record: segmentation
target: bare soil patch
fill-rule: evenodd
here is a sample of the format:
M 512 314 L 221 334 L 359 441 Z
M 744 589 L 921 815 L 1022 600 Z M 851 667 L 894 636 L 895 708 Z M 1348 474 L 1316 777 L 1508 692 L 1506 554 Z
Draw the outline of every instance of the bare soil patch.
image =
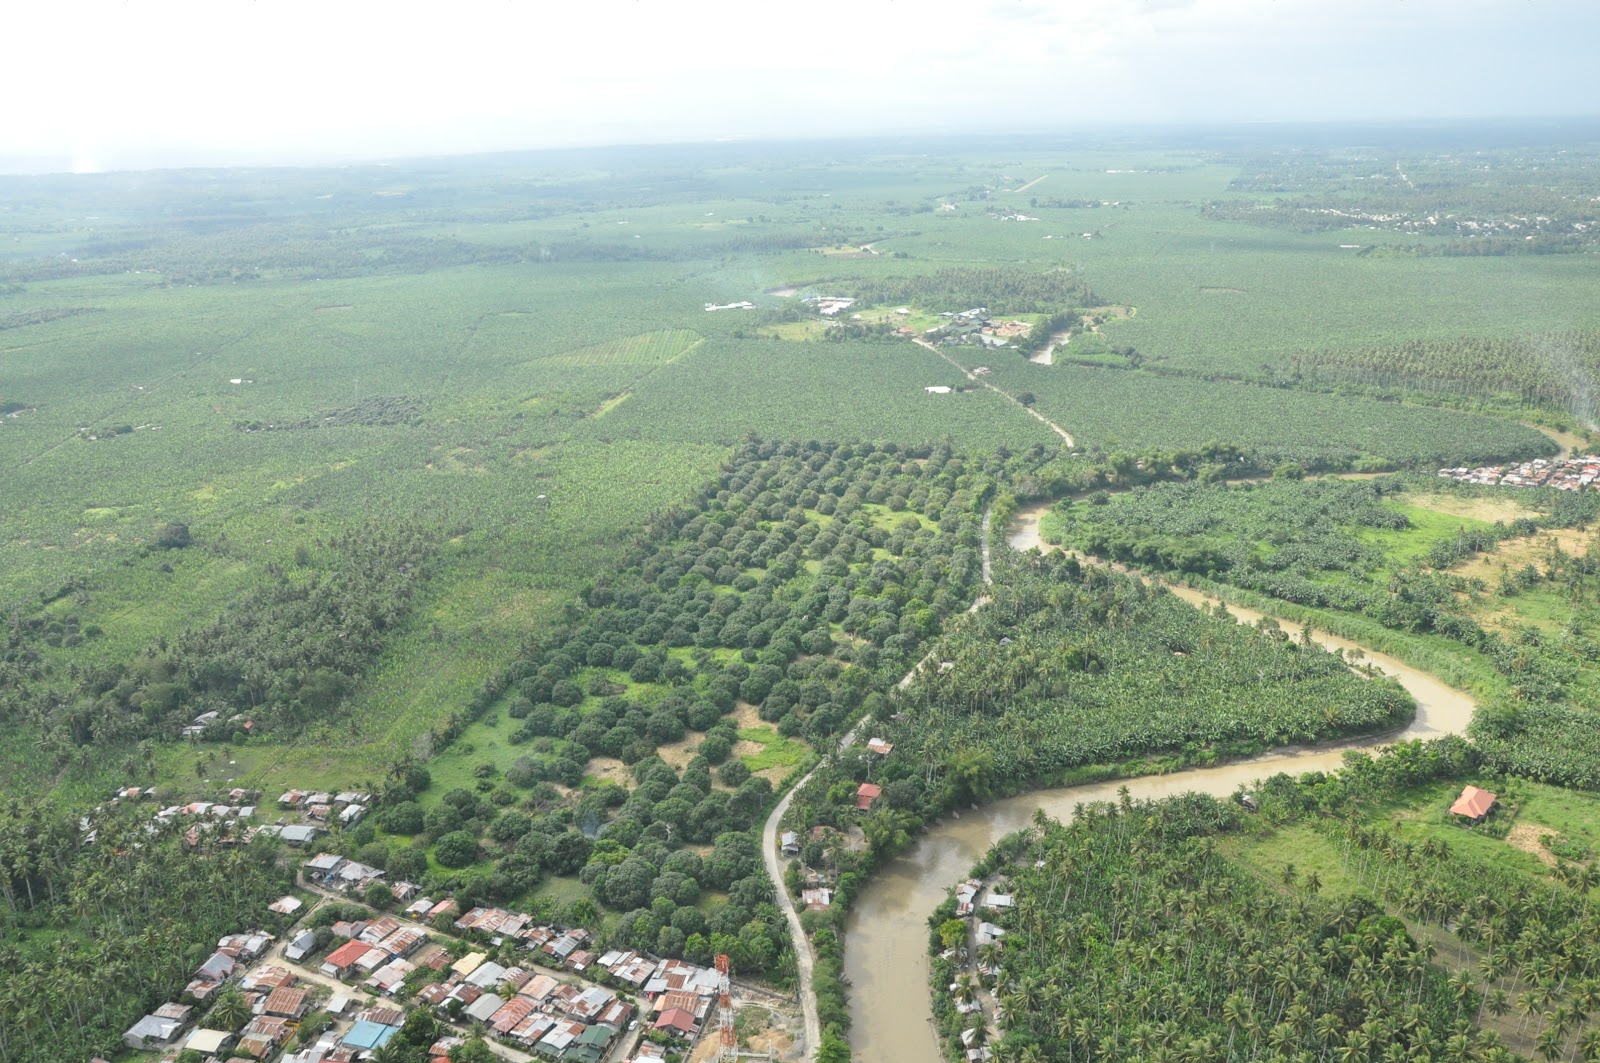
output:
M 1559 430 L 1546 426 L 1529 424 L 1531 427 L 1545 435 L 1560 446 L 1564 452 L 1570 452 L 1574 447 L 1581 453 L 1589 451 L 1591 445 L 1587 439 L 1581 434 Z
M 730 759 L 738 759 L 748 756 L 754 756 L 764 751 L 765 745 L 751 740 L 741 739 L 734 744 Z
M 1469 498 L 1446 495 L 1416 495 L 1406 497 L 1406 501 L 1423 508 L 1450 515 L 1489 522 L 1502 521 L 1508 523 L 1521 517 L 1531 516 L 1535 513 L 1510 498 Z
M 752 776 L 766 779 L 772 785 L 775 790 L 779 788 L 783 782 L 795 769 L 791 767 L 781 765 L 763 769 L 752 772 Z
M 656 752 L 661 759 L 681 774 L 688 764 L 694 757 L 704 735 L 696 732 L 687 732 L 685 738 L 677 742 L 658 746 Z
M 598 756 L 590 759 L 585 768 L 585 774 L 603 781 L 608 781 L 631 789 L 633 782 L 631 771 L 620 759 L 606 756 Z
M 1589 533 L 1575 529 L 1553 529 L 1531 537 L 1503 541 L 1495 550 L 1480 555 L 1459 565 L 1452 571 L 1466 578 L 1475 577 L 1490 582 L 1498 578 L 1502 568 L 1513 571 L 1520 569 L 1529 564 L 1539 566 L 1549 553 L 1552 544 L 1558 545 L 1566 554 L 1577 557 L 1587 556 L 1590 540 Z
M 789 1030 L 799 1022 L 796 1017 L 782 1011 L 758 1004 L 736 1002 L 735 1010 L 738 1021 L 748 1023 L 752 1011 L 766 1023 L 753 1032 L 739 1037 L 739 1050 L 765 1056 L 770 1049 L 774 1057 L 781 1060 L 791 1058 L 796 1041 Z M 720 1057 L 720 1041 L 714 1015 L 688 1058 L 689 1063 L 711 1063 Z
M 1555 855 L 1540 843 L 1541 836 L 1548 834 L 1559 836 L 1552 830 L 1530 823 L 1518 822 L 1511 829 L 1504 840 L 1514 848 L 1532 855 L 1548 866 L 1554 866 L 1557 862 Z

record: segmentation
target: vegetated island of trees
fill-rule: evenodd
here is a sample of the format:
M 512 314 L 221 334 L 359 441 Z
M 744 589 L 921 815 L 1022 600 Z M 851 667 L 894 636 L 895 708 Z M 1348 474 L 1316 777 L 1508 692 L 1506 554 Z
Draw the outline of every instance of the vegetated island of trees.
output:
M 1006 552 L 991 604 L 934 647 L 940 668 L 908 688 L 897 707 L 909 719 L 889 732 L 913 751 L 909 760 L 936 796 L 929 809 L 984 800 L 996 793 L 1060 778 L 1074 768 L 1163 755 L 1205 763 L 1292 742 L 1388 730 L 1408 722 L 1415 708 L 1410 696 L 1393 681 L 1356 678 L 1339 656 L 1207 613 L 1141 580 L 1057 554 L 1034 557 Z
M 851 285 L 853 295 L 867 305 L 893 305 L 910 303 L 936 310 L 962 311 L 984 306 L 993 314 L 1057 313 L 1070 308 L 1100 306 L 1101 301 L 1078 274 L 1065 269 L 1038 273 L 1015 267 L 949 268 L 917 276 L 864 279 Z

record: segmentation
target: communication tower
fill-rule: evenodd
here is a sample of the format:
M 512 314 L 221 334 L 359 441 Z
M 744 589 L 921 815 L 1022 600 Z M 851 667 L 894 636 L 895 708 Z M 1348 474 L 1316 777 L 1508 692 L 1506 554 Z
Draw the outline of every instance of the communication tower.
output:
M 729 958 L 727 954 L 719 954 L 716 958 L 716 967 L 719 977 L 719 1019 L 721 1042 L 720 1063 L 736 1063 L 738 1055 L 734 1016 L 731 1000 L 731 987 L 729 973 Z

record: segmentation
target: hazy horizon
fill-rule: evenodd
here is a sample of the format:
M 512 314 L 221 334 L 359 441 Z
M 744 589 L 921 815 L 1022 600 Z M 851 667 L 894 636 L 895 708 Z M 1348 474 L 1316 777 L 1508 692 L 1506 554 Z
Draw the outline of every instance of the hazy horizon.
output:
M 269 5 L 178 2 L 151 9 L 98 0 L 68 9 L 39 4 L 19 12 L 18 41 L 33 41 L 0 70 L 0 92 L 28 106 L 14 109 L 0 137 L 0 168 L 7 172 L 97 171 L 219 165 L 300 165 L 630 144 L 1099 130 L 1118 125 L 1168 127 L 1580 117 L 1600 112 L 1586 41 L 1600 26 L 1600 9 L 1570 0 L 1531 5 L 1500 0 L 1282 0 L 1070 0 L 1053 4 L 998 0 L 983 6 L 825 0 L 798 13 L 711 0 L 688 6 L 609 0 L 576 12 L 468 1 L 442 21 L 431 10 L 353 3 L 330 9 L 295 0 Z
M 1370 133 L 1432 131 L 1527 131 L 1539 126 L 1593 124 L 1592 134 L 1600 136 L 1600 113 L 1495 115 L 1454 117 L 1412 116 L 1376 119 L 1356 118 L 1317 121 L 1203 122 L 1130 122 L 1029 129 L 962 128 L 866 131 L 845 136 L 746 136 L 587 141 L 455 150 L 384 153 L 237 152 L 224 154 L 193 149 L 131 151 L 113 166 L 75 171 L 53 158 L 32 159 L 12 157 L 0 152 L 0 176 L 79 176 L 171 170 L 242 169 L 303 169 L 403 165 L 442 161 L 529 155 L 704 147 L 777 146 L 810 144 L 861 145 L 880 140 L 887 147 L 932 147 L 938 137 L 969 141 L 1043 140 L 1076 138 L 1089 142 L 1114 132 L 1141 138 L 1163 133 L 1189 139 L 1232 139 L 1259 134 L 1361 132 Z

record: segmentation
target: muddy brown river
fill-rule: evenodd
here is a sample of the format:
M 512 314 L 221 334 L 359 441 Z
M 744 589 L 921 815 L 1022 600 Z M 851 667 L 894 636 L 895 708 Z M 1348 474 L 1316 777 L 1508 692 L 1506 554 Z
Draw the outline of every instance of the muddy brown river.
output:
M 845 973 L 851 984 L 852 1054 L 856 1063 L 933 1063 L 941 1058 L 930 1011 L 926 918 L 994 841 L 1029 824 L 1037 808 L 1057 819 L 1069 819 L 1078 803 L 1115 800 L 1120 787 L 1126 785 L 1135 799 L 1157 798 L 1192 791 L 1227 797 L 1241 785 L 1281 770 L 1293 773 L 1339 769 L 1344 751 L 1405 739 L 1427 738 L 1464 732 L 1476 705 L 1469 696 L 1393 658 L 1316 631 L 1312 639 L 1328 649 L 1363 650 L 1367 661 L 1402 683 L 1419 704 L 1415 721 L 1402 731 L 1370 740 L 1312 747 L 1290 747 L 1224 766 L 1083 786 L 1041 790 L 952 816 L 932 826 L 910 851 L 880 868 L 854 905 L 846 936 Z M 1018 550 L 1040 545 L 1038 524 L 1047 506 L 1019 509 L 1007 537 Z M 1211 601 L 1205 594 L 1174 586 L 1172 592 L 1199 606 Z M 1262 614 L 1230 605 L 1230 613 L 1241 622 L 1254 623 Z M 1283 629 L 1298 639 L 1300 626 L 1280 621 Z

